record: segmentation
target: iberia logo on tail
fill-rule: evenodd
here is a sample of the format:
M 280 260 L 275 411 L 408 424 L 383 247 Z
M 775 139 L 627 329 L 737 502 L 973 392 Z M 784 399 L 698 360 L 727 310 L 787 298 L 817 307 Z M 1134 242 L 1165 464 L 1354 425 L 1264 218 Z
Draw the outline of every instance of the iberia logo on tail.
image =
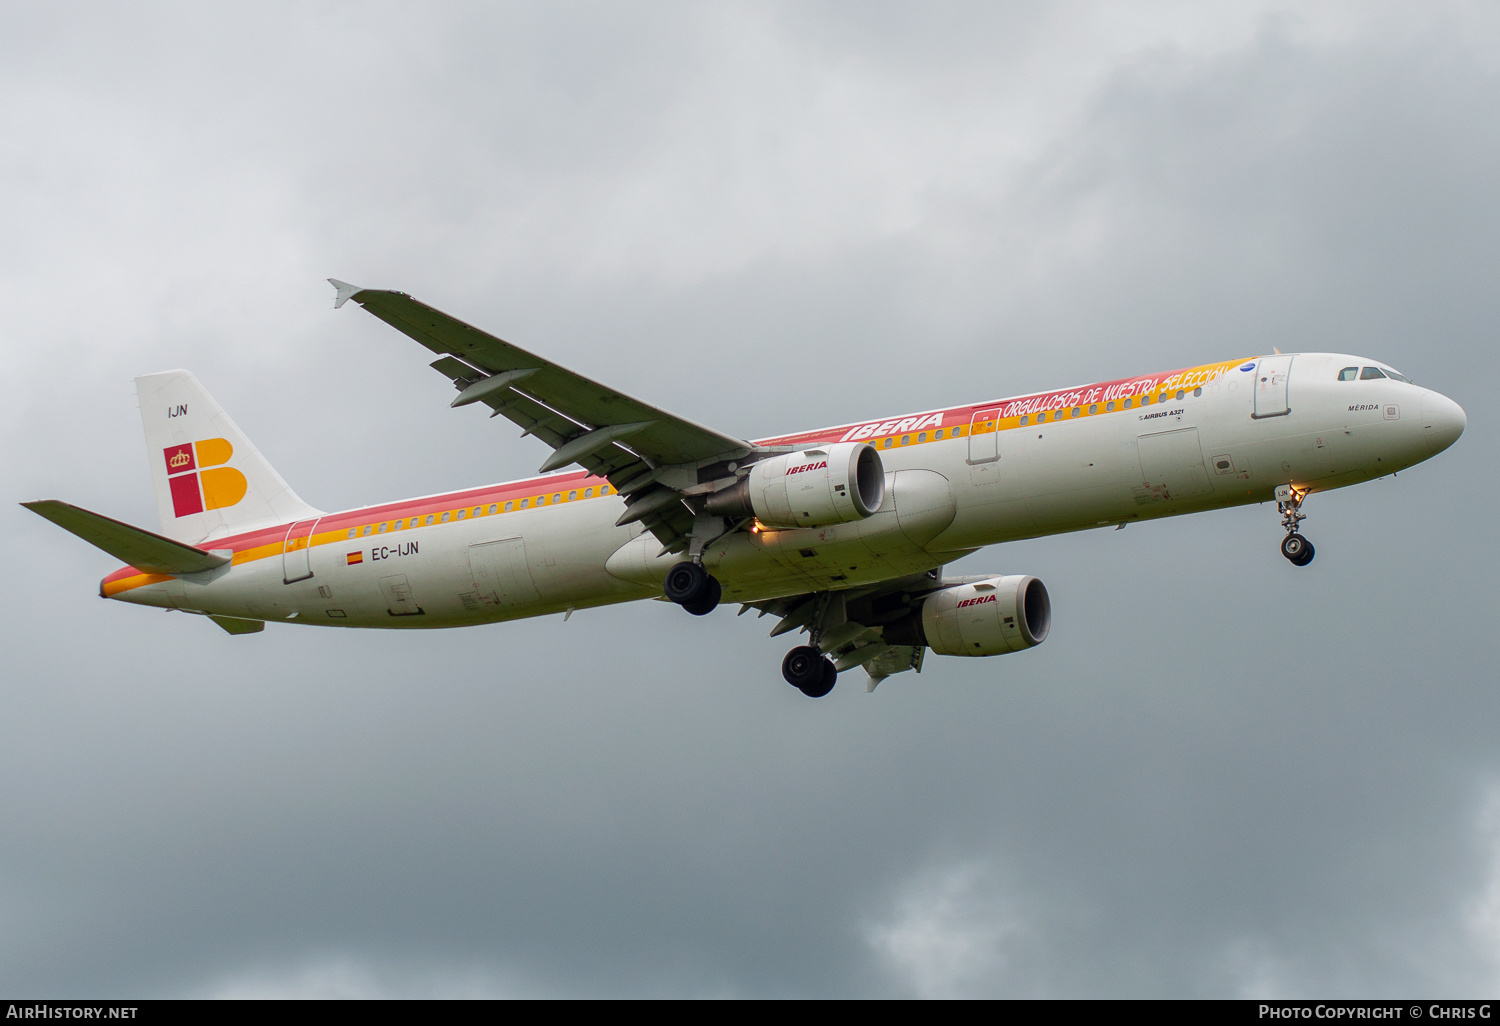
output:
M 235 505 L 244 498 L 248 486 L 246 478 L 239 470 L 225 466 L 233 454 L 233 447 L 227 439 L 213 438 L 167 447 L 164 452 L 175 516 L 180 517 Z

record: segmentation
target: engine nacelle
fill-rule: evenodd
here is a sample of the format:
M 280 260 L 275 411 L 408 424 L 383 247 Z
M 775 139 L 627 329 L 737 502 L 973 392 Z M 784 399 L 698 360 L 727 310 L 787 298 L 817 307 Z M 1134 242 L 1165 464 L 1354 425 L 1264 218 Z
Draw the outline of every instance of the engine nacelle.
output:
M 943 589 L 928 596 L 909 619 L 885 627 L 885 641 L 894 644 L 925 644 L 939 655 L 988 656 L 1022 650 L 1042 643 L 1049 632 L 1051 617 L 1050 600 L 1043 582 L 1032 576 L 1017 575 L 996 577 Z
M 754 516 L 762 525 L 773 528 L 822 527 L 858 521 L 875 513 L 884 501 L 885 473 L 878 452 L 866 442 L 847 442 L 815 447 L 780 455 L 752 464 L 745 479 L 710 496 L 705 507 L 708 513 L 724 516 Z

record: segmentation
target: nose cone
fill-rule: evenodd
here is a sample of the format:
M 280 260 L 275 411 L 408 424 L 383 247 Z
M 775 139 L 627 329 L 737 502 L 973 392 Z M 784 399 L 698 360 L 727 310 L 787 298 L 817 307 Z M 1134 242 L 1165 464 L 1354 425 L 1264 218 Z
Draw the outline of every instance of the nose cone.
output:
M 1452 445 L 1464 431 L 1467 421 L 1465 413 L 1456 402 L 1436 392 L 1426 391 L 1421 402 L 1423 436 L 1432 454 L 1437 454 Z

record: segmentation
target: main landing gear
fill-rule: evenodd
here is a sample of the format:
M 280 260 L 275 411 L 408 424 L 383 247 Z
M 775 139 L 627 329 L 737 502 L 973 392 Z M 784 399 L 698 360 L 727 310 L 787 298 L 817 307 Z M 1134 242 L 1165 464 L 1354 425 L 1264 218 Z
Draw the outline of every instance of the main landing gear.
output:
M 669 600 L 680 605 L 691 614 L 701 616 L 713 611 L 721 599 L 721 584 L 698 563 L 683 560 L 668 571 L 664 583 L 664 593 Z
M 819 698 L 827 695 L 836 684 L 838 673 L 834 663 L 823 655 L 816 646 L 806 645 L 794 648 L 787 654 L 782 663 L 782 670 L 785 680 L 809 697 Z
M 721 585 L 699 563 L 684 561 L 672 566 L 664 579 L 664 590 L 666 597 L 694 615 L 705 615 L 717 607 L 721 596 Z M 825 657 L 817 646 L 803 645 L 792 649 L 783 660 L 782 670 L 785 680 L 809 697 L 818 698 L 826 696 L 837 683 L 838 671 L 833 661 Z
M 1295 566 L 1306 566 L 1314 559 L 1315 548 L 1312 542 L 1299 533 L 1300 522 L 1307 517 L 1301 510 L 1302 503 L 1307 493 L 1299 491 L 1292 485 L 1284 485 L 1277 488 L 1278 511 L 1282 514 L 1282 525 L 1287 533 L 1280 547 L 1283 555 Z

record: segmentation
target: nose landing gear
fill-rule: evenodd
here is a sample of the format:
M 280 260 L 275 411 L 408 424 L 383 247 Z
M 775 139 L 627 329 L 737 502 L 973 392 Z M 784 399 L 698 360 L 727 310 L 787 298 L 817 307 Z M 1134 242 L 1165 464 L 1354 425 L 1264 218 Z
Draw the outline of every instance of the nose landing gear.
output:
M 807 645 L 794 648 L 783 659 L 782 670 L 785 680 L 809 697 L 818 698 L 826 696 L 833 688 L 837 681 L 838 672 L 833 662 L 824 656 L 816 646 Z
M 664 583 L 664 593 L 669 600 L 680 605 L 691 614 L 701 616 L 713 611 L 717 606 L 721 597 L 721 584 L 698 563 L 684 561 L 674 565 L 667 573 Z
M 1300 522 L 1307 517 L 1301 510 L 1302 503 L 1307 493 L 1291 485 L 1280 485 L 1276 490 L 1279 511 L 1282 515 L 1282 525 L 1287 533 L 1280 546 L 1282 554 L 1295 566 L 1306 566 L 1314 559 L 1315 548 L 1311 541 L 1299 533 Z

